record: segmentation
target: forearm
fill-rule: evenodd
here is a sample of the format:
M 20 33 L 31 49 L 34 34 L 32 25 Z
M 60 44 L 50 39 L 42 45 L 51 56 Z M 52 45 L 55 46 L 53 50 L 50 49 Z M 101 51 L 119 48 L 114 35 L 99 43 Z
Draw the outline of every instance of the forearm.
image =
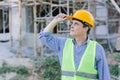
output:
M 57 24 L 57 22 L 54 18 L 47 26 L 47 28 L 46 26 L 43 32 L 52 32 L 54 28 Z

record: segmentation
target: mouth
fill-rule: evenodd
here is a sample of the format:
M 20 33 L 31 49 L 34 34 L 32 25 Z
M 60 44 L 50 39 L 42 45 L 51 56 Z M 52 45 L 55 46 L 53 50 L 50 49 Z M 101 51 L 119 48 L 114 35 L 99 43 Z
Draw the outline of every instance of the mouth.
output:
M 69 30 L 73 32 L 75 30 Z

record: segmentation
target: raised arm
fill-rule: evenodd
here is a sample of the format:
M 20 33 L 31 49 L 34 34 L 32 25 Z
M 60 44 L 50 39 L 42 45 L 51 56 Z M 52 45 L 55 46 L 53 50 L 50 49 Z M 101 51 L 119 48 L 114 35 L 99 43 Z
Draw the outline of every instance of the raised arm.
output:
M 66 15 L 61 13 L 57 15 L 47 26 L 48 27 L 44 27 L 46 28 L 42 31 L 40 33 L 39 37 L 42 42 L 43 43 L 54 51 L 58 53 L 59 52 L 60 52 L 62 47 L 63 47 L 66 40 L 65 38 L 60 38 L 56 36 L 55 36 L 51 33 L 56 25 L 60 22 L 65 20 L 66 19 Z
M 67 15 L 62 13 L 58 14 L 47 26 L 47 28 L 46 26 L 43 32 L 52 32 L 55 26 L 60 22 L 65 20 Z

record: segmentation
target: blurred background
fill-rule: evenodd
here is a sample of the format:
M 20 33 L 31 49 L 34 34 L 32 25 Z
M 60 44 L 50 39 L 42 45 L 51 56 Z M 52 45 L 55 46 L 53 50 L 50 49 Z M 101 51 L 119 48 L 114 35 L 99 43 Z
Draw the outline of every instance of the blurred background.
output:
M 109 66 L 112 80 L 120 80 L 120 27 L 120 0 L 0 0 L 0 80 L 60 80 L 60 67 L 59 63 L 58 58 L 56 55 L 56 53 L 51 50 L 43 44 L 41 42 L 39 39 L 39 32 L 44 29 L 49 22 L 59 13 L 64 13 L 68 15 L 72 15 L 76 10 L 81 9 L 85 9 L 91 12 L 95 18 L 95 28 L 90 31 L 89 37 L 94 40 L 98 41 L 104 48 L 106 52 L 106 56 L 108 61 Z M 67 20 L 64 22 L 59 23 L 56 27 L 55 27 L 53 32 L 54 32 L 56 36 L 70 37 L 69 36 L 69 31 L 71 22 Z

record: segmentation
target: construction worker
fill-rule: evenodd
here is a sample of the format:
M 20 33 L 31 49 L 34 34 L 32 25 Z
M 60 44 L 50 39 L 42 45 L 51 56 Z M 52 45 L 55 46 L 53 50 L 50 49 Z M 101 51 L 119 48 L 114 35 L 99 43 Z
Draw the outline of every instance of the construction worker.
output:
M 61 79 L 64 80 L 111 80 L 108 66 L 106 59 L 105 52 L 103 48 L 100 44 L 95 41 L 89 39 L 88 35 L 90 30 L 95 27 L 94 24 L 94 18 L 91 13 L 86 10 L 78 10 L 72 15 L 74 16 L 68 16 L 65 14 L 61 13 L 56 16 L 47 26 L 44 30 L 40 32 L 40 37 L 39 37 L 43 43 L 53 50 L 58 53 L 58 55 L 61 67 Z M 70 19 L 72 22 L 70 30 L 70 35 L 74 38 L 65 38 L 54 36 L 52 33 L 53 30 L 58 23 L 63 21 L 67 19 Z

